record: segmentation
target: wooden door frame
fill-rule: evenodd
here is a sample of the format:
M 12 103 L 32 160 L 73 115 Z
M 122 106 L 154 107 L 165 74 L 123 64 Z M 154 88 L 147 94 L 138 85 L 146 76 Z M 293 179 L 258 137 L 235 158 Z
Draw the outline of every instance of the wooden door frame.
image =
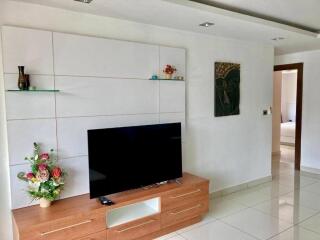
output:
M 300 170 L 301 164 L 301 143 L 302 121 L 302 112 L 303 90 L 303 63 L 293 63 L 295 64 L 290 64 L 278 65 L 274 66 L 274 71 L 293 70 L 297 70 L 297 86 L 296 107 L 296 120 L 295 139 L 295 168 L 296 170 Z

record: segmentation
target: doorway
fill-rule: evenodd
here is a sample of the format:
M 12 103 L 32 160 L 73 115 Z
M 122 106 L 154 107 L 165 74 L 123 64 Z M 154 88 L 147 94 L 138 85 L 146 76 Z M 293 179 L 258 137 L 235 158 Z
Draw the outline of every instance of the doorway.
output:
M 291 156 L 294 160 L 294 168 L 299 171 L 301 164 L 301 139 L 302 121 L 303 75 L 303 63 L 296 63 L 294 64 L 278 65 L 274 66 L 274 85 L 273 128 L 273 154 L 281 154 L 280 145 L 282 150 L 282 154 L 286 155 L 290 158 L 290 151 L 295 156 Z

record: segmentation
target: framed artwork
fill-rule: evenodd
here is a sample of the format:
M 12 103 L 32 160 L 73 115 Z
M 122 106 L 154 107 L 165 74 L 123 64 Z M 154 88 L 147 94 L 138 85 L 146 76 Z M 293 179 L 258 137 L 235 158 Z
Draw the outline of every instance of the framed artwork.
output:
M 218 117 L 234 115 L 239 115 L 240 113 L 240 64 L 221 62 L 216 62 L 215 65 L 215 85 L 214 83 L 215 98 L 214 111 L 215 117 Z

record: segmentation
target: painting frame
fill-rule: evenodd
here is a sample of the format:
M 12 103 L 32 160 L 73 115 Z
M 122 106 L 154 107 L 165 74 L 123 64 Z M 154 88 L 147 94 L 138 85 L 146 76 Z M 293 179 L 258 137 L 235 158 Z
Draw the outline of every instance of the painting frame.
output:
M 215 67 L 214 96 L 215 94 L 214 101 L 214 117 L 223 117 L 227 116 L 240 115 L 240 91 L 241 69 L 241 65 L 237 63 L 223 62 L 215 62 Z

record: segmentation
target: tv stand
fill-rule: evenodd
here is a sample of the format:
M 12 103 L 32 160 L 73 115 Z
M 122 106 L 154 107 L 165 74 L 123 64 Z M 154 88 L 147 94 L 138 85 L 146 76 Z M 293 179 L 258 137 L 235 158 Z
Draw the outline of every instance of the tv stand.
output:
M 43 209 L 38 206 L 33 206 L 25 208 L 13 210 L 13 216 L 15 232 L 15 240 L 63 240 L 68 239 L 73 240 L 150 240 L 196 223 L 200 221 L 203 215 L 208 212 L 209 206 L 209 180 L 186 173 L 180 180 L 180 184 L 174 182 L 162 185 L 156 188 L 144 189 L 137 189 L 107 196 L 108 198 L 116 204 L 110 206 L 102 205 L 95 199 L 90 199 L 88 194 L 56 201 L 49 208 Z

